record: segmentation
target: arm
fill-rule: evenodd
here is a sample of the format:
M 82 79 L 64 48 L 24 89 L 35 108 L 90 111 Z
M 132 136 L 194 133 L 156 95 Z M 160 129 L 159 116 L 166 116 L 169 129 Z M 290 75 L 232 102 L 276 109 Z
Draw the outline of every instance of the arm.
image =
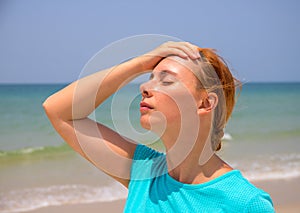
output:
M 164 57 L 171 54 L 175 54 L 184 57 L 193 57 L 197 49 L 194 45 L 186 43 L 169 42 L 162 45 L 158 48 L 147 54 L 133 59 L 124 63 L 77 80 L 58 92 L 49 97 L 43 104 L 46 113 L 54 128 L 61 136 L 74 150 L 108 174 L 124 185 L 128 186 L 130 175 L 131 160 L 135 150 L 136 144 L 103 125 L 92 120 L 87 117 L 96 108 L 123 85 L 127 83 L 135 77 L 151 69 Z
M 127 187 L 130 168 L 130 159 L 132 158 L 136 145 L 125 139 L 115 132 L 108 128 L 86 117 L 92 112 L 92 111 L 119 88 L 134 77 L 141 73 L 143 69 L 138 58 L 106 70 L 95 73 L 72 83 L 60 91 L 52 95 L 44 102 L 43 106 L 50 121 L 55 129 L 68 144 L 79 154 L 116 179 Z M 114 171 L 109 171 L 111 164 L 115 166 Z M 97 149 L 97 157 L 92 151 Z

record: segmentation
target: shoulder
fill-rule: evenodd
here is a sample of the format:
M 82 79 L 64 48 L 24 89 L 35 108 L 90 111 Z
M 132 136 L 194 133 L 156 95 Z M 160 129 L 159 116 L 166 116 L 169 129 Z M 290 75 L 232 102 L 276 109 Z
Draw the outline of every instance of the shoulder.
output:
M 144 145 L 138 144 L 134 153 L 132 165 L 131 170 L 131 178 L 130 176 L 131 181 L 134 180 L 148 180 L 159 176 L 165 173 L 166 167 L 165 158 L 165 154 L 159 152 L 151 148 Z
M 230 191 L 232 192 L 232 197 L 236 197 L 235 204 L 239 203 L 240 204 L 242 208 L 246 210 L 245 212 L 249 212 L 253 213 L 264 212 L 264 213 L 275 212 L 273 207 L 273 203 L 271 198 L 270 195 L 261 189 L 258 188 L 247 180 L 247 179 L 243 177 L 240 171 L 236 171 L 231 180 L 232 184 L 229 184 L 231 189 Z
M 136 146 L 136 149 L 134 153 L 133 160 L 147 160 L 154 159 L 163 155 L 165 155 L 164 154 L 157 151 L 147 146 L 140 144 Z
M 246 209 L 248 210 L 246 212 L 260 213 L 261 212 L 267 213 L 271 213 L 275 212 L 271 198 L 267 193 L 261 190 L 261 192 L 256 194 L 248 203 Z

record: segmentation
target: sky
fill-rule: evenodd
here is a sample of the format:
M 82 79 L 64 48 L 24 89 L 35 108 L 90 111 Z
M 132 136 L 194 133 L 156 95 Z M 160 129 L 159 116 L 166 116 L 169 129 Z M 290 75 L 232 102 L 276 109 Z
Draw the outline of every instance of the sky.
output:
M 300 82 L 300 74 L 299 64 L 300 58 L 300 1 L 296 0 L 208 0 L 176 1 L 162 0 L 128 0 L 124 1 L 108 0 L 72 0 L 0 0 L 0 83 L 66 83 L 76 80 L 87 63 L 94 55 L 102 49 L 121 39 L 139 35 L 148 34 L 167 35 L 205 47 L 217 49 L 220 55 L 226 59 L 233 71 L 234 75 L 244 82 Z M 128 50 L 137 47 L 133 46 L 127 46 Z M 109 57 L 114 58 L 113 51 Z

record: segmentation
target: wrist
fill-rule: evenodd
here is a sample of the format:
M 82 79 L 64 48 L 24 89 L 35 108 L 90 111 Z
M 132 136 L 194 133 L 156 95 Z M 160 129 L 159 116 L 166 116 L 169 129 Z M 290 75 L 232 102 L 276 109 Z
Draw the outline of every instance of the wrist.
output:
M 163 58 L 164 57 L 151 55 L 149 54 L 144 54 L 146 55 L 142 55 L 136 58 L 137 59 L 139 64 L 140 64 L 141 70 L 143 72 L 147 72 L 152 71 L 155 67 Z

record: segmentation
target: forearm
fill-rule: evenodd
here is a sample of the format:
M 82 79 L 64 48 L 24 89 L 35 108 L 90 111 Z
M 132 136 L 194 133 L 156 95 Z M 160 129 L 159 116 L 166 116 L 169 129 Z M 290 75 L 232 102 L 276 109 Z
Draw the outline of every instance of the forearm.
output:
M 64 120 L 73 120 L 85 118 L 92 112 L 104 101 L 121 87 L 137 76 L 141 74 L 145 71 L 145 67 L 143 67 L 141 60 L 141 56 L 124 63 L 102 71 L 100 71 L 91 75 L 87 76 L 72 83 L 63 89 L 49 97 L 44 103 L 44 107 L 48 113 L 46 114 L 51 114 L 60 118 Z
M 176 55 L 183 58 L 189 57 L 193 59 L 196 59 L 200 57 L 197 46 L 184 42 L 167 42 L 152 51 L 146 54 L 111 68 L 91 75 L 74 82 L 65 88 L 51 96 L 45 101 L 43 105 L 46 111 L 47 115 L 52 117 L 70 121 L 73 120 L 86 118 L 100 104 L 121 87 L 140 74 L 148 70 L 148 71 L 154 68 L 161 59 L 170 55 Z

